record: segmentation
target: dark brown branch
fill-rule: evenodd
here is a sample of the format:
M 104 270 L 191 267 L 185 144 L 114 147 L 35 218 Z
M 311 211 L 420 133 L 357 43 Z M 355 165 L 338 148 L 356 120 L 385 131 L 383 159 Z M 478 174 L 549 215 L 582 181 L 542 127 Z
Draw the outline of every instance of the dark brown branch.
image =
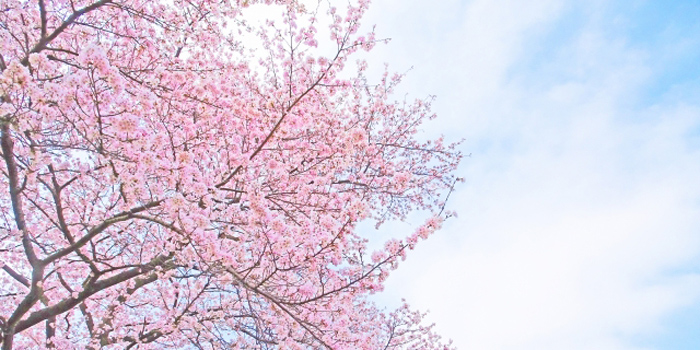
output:
M 92 316 L 88 310 L 86 305 L 84 302 L 80 304 L 79 309 L 85 318 L 85 321 L 89 332 L 91 337 L 94 336 L 94 321 Z
M 51 173 L 52 184 L 53 188 L 50 188 L 55 205 L 56 215 L 58 221 L 58 225 L 65 238 L 66 238 L 71 245 L 76 244 L 65 219 L 61 195 L 61 191 L 73 181 L 79 177 L 76 176 L 63 185 L 59 185 L 53 166 L 49 165 L 49 170 Z M 93 273 L 98 273 L 99 271 L 95 263 L 77 249 L 76 253 L 85 263 L 89 265 Z
M 45 4 L 43 0 L 39 0 L 39 6 L 41 22 L 41 39 L 45 38 L 47 34 L 47 20 Z
M 10 267 L 5 264 L 2 269 L 8 273 L 9 275 L 22 284 L 26 287 L 30 287 L 30 283 L 29 280 L 17 272 L 15 271 Z
M 27 230 L 20 192 L 19 178 L 17 166 L 14 156 L 14 143 L 12 140 L 9 121 L 4 121 L 1 128 L 0 135 L 0 144 L 5 162 L 8 170 L 9 190 L 16 226 L 22 233 L 22 242 L 25 253 L 30 264 L 34 267 L 37 265 L 38 261 L 36 254 L 30 240 Z
M 43 266 L 35 266 L 32 273 L 32 278 L 29 291 L 3 326 L 2 350 L 12 350 L 14 335 L 17 333 L 16 326 L 24 315 L 29 311 L 42 296 L 43 291 L 39 284 L 43 277 L 44 271 Z
M 55 336 L 55 326 L 56 318 L 57 317 L 53 316 L 48 318 L 45 322 L 45 331 L 46 347 L 49 348 L 55 348 L 51 338 Z
M 234 171 L 230 174 L 221 182 L 215 185 L 216 188 L 220 188 L 226 185 L 240 170 L 242 168 L 240 164 Z
M 140 267 L 133 268 L 103 280 L 96 281 L 87 285 L 82 292 L 80 292 L 76 298 L 67 298 L 51 306 L 32 313 L 24 320 L 18 322 L 14 330 L 15 334 L 21 332 L 51 317 L 54 317 L 70 310 L 81 303 L 94 294 L 121 283 L 144 274 L 149 273 L 149 275 L 136 280 L 136 285 L 150 283 L 157 279 L 157 274 L 153 271 L 156 266 L 161 266 L 167 263 L 171 258 L 171 256 L 160 255 L 147 264 Z
M 136 280 L 134 286 L 127 289 L 125 294 L 120 294 L 117 299 L 117 303 L 110 305 L 106 316 L 102 320 L 98 329 L 102 329 L 105 331 L 100 336 L 100 345 L 104 347 L 112 343 L 109 338 L 109 335 L 112 330 L 107 328 L 112 327 L 112 323 L 114 318 L 114 313 L 117 307 L 125 302 L 128 298 L 132 294 L 142 287 L 157 280 L 157 273 L 152 273 L 147 276 Z
M 112 2 L 112 0 L 101 0 L 74 12 L 59 26 L 49 35 L 47 36 L 42 35 L 42 37 L 38 43 L 29 51 L 29 54 L 33 53 L 37 53 L 45 49 L 49 43 L 59 36 L 62 32 L 76 21 L 80 17 L 85 14 L 101 7 L 107 4 Z M 25 67 L 28 63 L 29 57 L 27 55 L 21 62 Z
M 119 222 L 125 221 L 134 218 L 134 214 L 159 206 L 164 200 L 157 200 L 118 214 L 104 221 L 90 230 L 82 237 L 73 244 L 65 248 L 60 250 L 42 261 L 43 264 L 46 265 L 71 253 L 88 243 L 89 241 L 109 227 Z

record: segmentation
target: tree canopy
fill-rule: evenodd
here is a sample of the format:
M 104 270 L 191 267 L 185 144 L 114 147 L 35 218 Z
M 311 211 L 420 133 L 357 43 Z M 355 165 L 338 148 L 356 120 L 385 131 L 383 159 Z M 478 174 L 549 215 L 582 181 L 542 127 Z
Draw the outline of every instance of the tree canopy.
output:
M 416 137 L 422 122 L 432 117 L 429 100 L 393 101 L 390 94 L 402 76 L 388 73 L 375 82 L 368 82 L 366 62 L 352 63 L 348 59 L 359 50 L 370 50 L 377 42 L 372 32 L 360 33 L 360 21 L 369 1 L 358 0 L 336 8 L 331 2 L 305 4 L 295 1 L 215 0 L 1 0 L 0 5 L 0 143 L 3 163 L 0 184 L 0 321 L 2 349 L 48 348 L 339 349 L 441 349 L 450 347 L 406 305 L 387 313 L 366 298 L 381 289 L 384 279 L 413 246 L 439 228 L 446 214 L 443 203 L 455 184 L 453 173 L 462 155 L 442 139 L 422 141 Z M 368 251 L 366 239 L 356 230 L 358 222 L 402 219 L 417 210 L 433 213 L 427 221 L 403 238 L 389 241 L 382 250 Z M 247 10 L 264 5 L 272 16 L 262 24 L 249 20 Z

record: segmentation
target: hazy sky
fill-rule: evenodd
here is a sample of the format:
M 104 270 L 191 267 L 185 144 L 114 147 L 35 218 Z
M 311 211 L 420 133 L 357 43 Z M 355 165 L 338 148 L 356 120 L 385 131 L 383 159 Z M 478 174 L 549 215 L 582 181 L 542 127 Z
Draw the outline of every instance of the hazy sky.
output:
M 426 134 L 443 133 L 449 140 L 465 139 L 461 150 L 468 154 L 459 171 L 466 181 L 451 198 L 450 206 L 461 215 L 447 222 L 445 228 L 413 251 L 388 282 L 386 292 L 378 299 L 389 304 L 404 296 L 416 309 L 429 309 L 439 331 L 461 349 L 606 350 L 657 349 L 700 350 L 700 16 L 700 1 L 670 1 L 442 0 L 436 1 L 376 0 L 365 22 L 377 24 L 378 37 L 392 37 L 390 45 L 380 46 L 369 58 L 376 67 L 387 61 L 395 71 L 410 70 L 400 93 L 415 97 L 437 94 L 434 106 L 439 118 L 425 128 Z M 406 235 L 407 224 L 388 227 L 397 235 Z

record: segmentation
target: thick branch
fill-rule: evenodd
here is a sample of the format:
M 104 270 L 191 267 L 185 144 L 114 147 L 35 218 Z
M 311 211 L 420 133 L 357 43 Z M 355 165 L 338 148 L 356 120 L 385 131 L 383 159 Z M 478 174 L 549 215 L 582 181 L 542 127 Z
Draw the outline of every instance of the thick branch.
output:
M 106 346 L 112 343 L 109 339 L 109 335 L 112 330 L 111 328 L 114 317 L 114 313 L 117 307 L 125 302 L 128 298 L 132 294 L 142 287 L 157 280 L 157 273 L 152 273 L 147 276 L 136 280 L 133 287 L 127 288 L 126 293 L 120 294 L 117 299 L 117 303 L 110 305 L 106 316 L 102 319 L 101 323 L 97 328 L 105 331 L 100 336 L 100 346 Z M 168 268 L 163 270 L 168 270 Z
M 44 0 L 39 0 L 39 4 L 41 23 L 41 39 L 45 38 L 47 34 L 47 23 L 46 10 Z
M 3 264 L 3 268 L 1 268 L 9 274 L 9 275 L 22 284 L 26 287 L 30 287 L 30 283 L 29 280 L 17 272 L 15 271 L 10 267 L 5 264 Z
M 0 144 L 5 162 L 8 170 L 9 191 L 16 225 L 19 230 L 22 231 L 22 243 L 28 260 L 34 268 L 38 261 L 30 240 L 29 235 L 26 229 L 26 225 L 22 202 L 17 165 L 14 158 L 14 143 L 12 140 L 9 122 L 5 121 L 2 125 L 0 133 Z
M 171 259 L 171 256 L 160 255 L 147 264 L 140 267 L 134 268 L 128 270 L 106 279 L 97 281 L 87 285 L 83 291 L 79 293 L 77 297 L 65 299 L 54 305 L 32 313 L 26 319 L 18 322 L 14 333 L 18 333 L 31 327 L 47 319 L 61 314 L 70 310 L 78 305 L 94 294 L 128 280 L 150 272 L 152 273 L 136 281 L 137 284 L 145 284 L 154 281 L 157 277 L 156 273 L 152 272 L 156 266 L 161 266 Z
M 4 332 L 2 342 L 3 340 L 3 350 L 8 350 L 12 349 L 12 344 L 14 336 L 17 333 L 16 326 L 24 315 L 31 309 L 40 298 L 42 298 L 43 290 L 39 285 L 39 283 L 43 277 L 44 271 L 43 266 L 35 266 L 32 273 L 32 278 L 29 292 L 20 303 L 4 325 L 3 330 Z
M 49 43 L 57 37 L 68 27 L 74 23 L 77 19 L 83 15 L 107 4 L 112 2 L 112 0 L 101 0 L 74 12 L 49 35 L 47 36 L 42 33 L 42 38 L 40 40 L 28 53 L 37 53 L 45 49 Z M 24 65 L 28 65 L 28 57 L 26 57 L 20 62 Z M 44 27 L 42 24 L 42 32 Z

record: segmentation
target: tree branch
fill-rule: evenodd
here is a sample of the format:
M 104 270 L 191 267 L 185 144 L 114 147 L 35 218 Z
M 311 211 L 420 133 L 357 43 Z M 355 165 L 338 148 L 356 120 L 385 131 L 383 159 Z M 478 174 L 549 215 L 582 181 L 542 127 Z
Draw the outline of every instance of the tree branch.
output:
M 29 52 L 29 54 L 33 53 L 37 53 L 45 49 L 50 42 L 52 41 L 79 18 L 83 15 L 107 4 L 112 2 L 112 0 L 101 0 L 74 12 L 58 27 L 49 35 L 46 37 L 44 32 L 40 40 Z M 29 57 L 27 55 L 21 62 L 25 67 L 28 63 Z M 42 18 L 42 22 L 44 20 L 45 14 Z M 45 25 L 42 25 L 42 29 L 44 29 Z
M 22 242 L 25 253 L 30 264 L 34 267 L 38 265 L 38 260 L 27 231 L 22 202 L 17 165 L 14 158 L 14 142 L 12 141 L 9 121 L 3 121 L 0 133 L 0 144 L 5 162 L 8 170 L 9 190 L 16 226 L 22 233 Z
M 39 4 L 41 23 L 41 38 L 42 40 L 46 37 L 47 33 L 47 23 L 46 10 L 44 0 L 39 0 Z
M 167 263 L 173 257 L 170 255 L 159 255 L 148 263 L 148 264 L 133 268 L 106 279 L 97 281 L 87 285 L 83 291 L 79 293 L 76 298 L 67 298 L 54 305 L 32 313 L 24 320 L 18 322 L 15 328 L 15 333 L 18 333 L 31 327 L 47 319 L 61 314 L 73 308 L 81 303 L 94 294 L 118 284 L 147 273 L 153 272 L 147 276 L 136 281 L 137 284 L 146 284 L 156 280 L 158 275 L 153 271 L 156 266 L 161 266 Z
M 29 280 L 17 272 L 15 271 L 10 267 L 5 264 L 4 263 L 2 269 L 8 273 L 9 275 L 22 284 L 26 287 L 30 288 L 30 284 Z
M 124 221 L 134 218 L 134 214 L 159 206 L 164 200 L 157 200 L 118 214 L 104 221 L 90 230 L 82 237 L 73 244 L 65 248 L 60 250 L 42 261 L 43 264 L 46 265 L 75 251 L 86 244 L 97 235 L 112 225 Z

